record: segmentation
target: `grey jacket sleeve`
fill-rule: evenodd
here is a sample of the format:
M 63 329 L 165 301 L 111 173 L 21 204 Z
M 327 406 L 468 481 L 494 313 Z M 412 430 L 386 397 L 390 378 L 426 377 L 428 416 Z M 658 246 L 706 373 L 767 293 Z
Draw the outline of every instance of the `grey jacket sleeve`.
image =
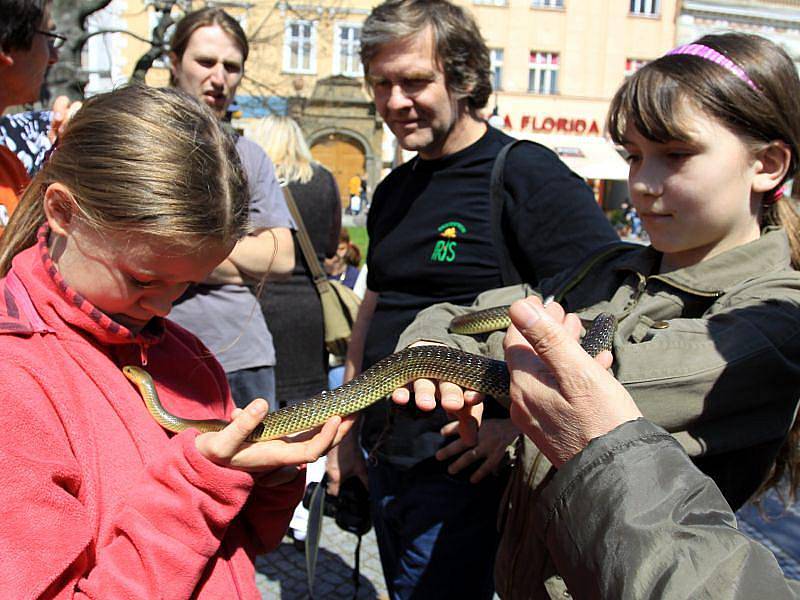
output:
M 765 598 L 776 599 L 800 597 L 785 579 L 773 553 L 737 530 L 735 517 L 715 484 L 692 464 L 681 446 L 665 431 L 642 418 L 622 425 L 607 435 L 592 441 L 586 449 L 557 471 L 544 488 L 533 520 L 537 536 L 546 544 L 557 570 L 574 598 L 695 598 L 736 599 Z
M 496 332 L 489 337 L 490 343 L 471 336 L 451 334 L 449 330 L 449 322 L 457 316 L 493 307 L 506 305 L 535 293 L 532 287 L 526 284 L 520 284 L 486 291 L 479 294 L 472 306 L 462 306 L 449 303 L 436 304 L 419 312 L 412 324 L 401 334 L 396 349 L 399 350 L 419 341 L 437 342 L 475 354 L 482 354 L 503 359 L 502 342 L 505 331 Z M 491 350 L 497 345 L 499 339 L 499 355 Z

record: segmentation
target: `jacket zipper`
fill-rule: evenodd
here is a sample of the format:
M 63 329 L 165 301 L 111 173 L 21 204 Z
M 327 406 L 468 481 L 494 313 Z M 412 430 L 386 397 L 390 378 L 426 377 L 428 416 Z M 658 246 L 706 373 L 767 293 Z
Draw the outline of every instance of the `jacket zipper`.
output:
M 147 366 L 148 362 L 148 355 L 147 355 L 150 344 L 143 341 L 139 343 L 140 355 L 141 366 Z
M 228 541 L 227 539 L 223 539 L 223 545 L 228 553 L 230 559 L 226 561 L 228 568 L 234 587 L 236 591 L 236 597 L 240 599 L 243 598 L 240 582 L 239 581 L 233 565 L 234 553 L 230 552 Z

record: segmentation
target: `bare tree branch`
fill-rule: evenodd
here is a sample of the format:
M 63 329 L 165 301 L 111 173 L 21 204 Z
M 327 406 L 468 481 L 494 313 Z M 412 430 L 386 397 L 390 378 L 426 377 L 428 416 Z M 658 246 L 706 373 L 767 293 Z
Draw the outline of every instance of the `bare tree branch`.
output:
M 80 4 L 77 13 L 78 19 L 82 26 L 88 17 L 95 12 L 101 10 L 111 3 L 112 0 L 86 0 Z
M 164 51 L 167 46 L 165 38 L 168 30 L 174 23 L 171 12 L 177 0 L 169 0 L 160 6 L 161 17 L 153 30 L 150 42 L 152 44 L 150 49 L 144 55 L 140 57 L 136 64 L 131 78 L 136 81 L 144 81 L 147 72 L 155 61 L 164 54 Z

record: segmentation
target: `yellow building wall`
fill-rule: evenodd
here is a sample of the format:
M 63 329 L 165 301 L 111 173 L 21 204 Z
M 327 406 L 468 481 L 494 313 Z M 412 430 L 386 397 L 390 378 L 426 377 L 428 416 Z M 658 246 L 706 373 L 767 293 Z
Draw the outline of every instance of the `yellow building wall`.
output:
M 662 0 L 658 17 L 629 15 L 629 2 L 621 0 L 564 0 L 564 9 L 532 8 L 530 0 L 510 0 L 506 6 L 485 5 L 462 2 L 476 17 L 489 47 L 504 49 L 502 87 L 489 103 L 488 110 L 492 109 L 496 100 L 500 116 L 508 119 L 514 129 L 520 129 L 523 117 L 529 117 L 529 124 L 537 119 L 552 118 L 581 119 L 599 124 L 601 131 L 610 99 L 624 78 L 626 58 L 653 60 L 675 45 L 676 1 Z M 555 52 L 559 54 L 558 95 L 541 95 L 528 92 L 529 51 Z
M 289 8 L 278 3 L 257 2 L 248 10 L 246 30 L 251 41 L 251 55 L 248 61 L 246 77 L 241 86 L 240 93 L 252 95 L 309 96 L 317 79 L 328 77 L 334 73 L 334 32 L 337 23 L 361 23 L 378 2 L 371 0 L 324 0 L 307 6 L 296 4 Z M 284 25 L 293 18 L 316 21 L 316 72 L 312 74 L 297 74 L 283 70 Z
M 469 0 L 456 0 L 475 15 L 489 47 L 504 49 L 503 87 L 490 102 L 488 110 L 492 109 L 496 99 L 501 116 L 508 115 L 516 128 L 523 115 L 542 115 L 603 120 L 610 98 L 623 79 L 626 59 L 654 59 L 674 45 L 677 0 L 661 0 L 659 17 L 630 16 L 628 0 L 564 0 L 564 9 L 532 8 L 530 0 L 509 0 L 506 6 L 476 4 Z M 310 96 L 316 80 L 333 75 L 334 27 L 337 22 L 361 22 L 378 2 L 374 0 L 323 0 L 305 5 L 258 1 L 247 4 L 225 6 L 226 10 L 241 20 L 251 42 L 251 53 L 239 94 L 257 96 Z M 282 67 L 285 23 L 290 19 L 308 19 L 316 22 L 316 74 L 299 74 L 285 72 Z M 559 53 L 559 94 L 551 96 L 528 93 L 529 53 L 532 49 Z M 153 20 L 149 15 L 154 7 L 139 0 L 124 0 L 122 14 L 128 30 L 140 37 L 149 38 Z M 117 59 L 126 73 L 132 73 L 136 61 L 147 49 L 147 44 L 127 35 Z M 147 75 L 148 84 L 163 85 L 168 81 L 168 71 L 162 67 L 154 67 Z M 198 1 L 194 9 L 204 5 Z

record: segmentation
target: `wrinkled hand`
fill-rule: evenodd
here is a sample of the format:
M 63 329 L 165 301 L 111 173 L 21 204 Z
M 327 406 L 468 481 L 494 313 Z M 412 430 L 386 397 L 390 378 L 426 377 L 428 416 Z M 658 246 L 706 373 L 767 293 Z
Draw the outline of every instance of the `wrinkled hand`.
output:
M 437 451 L 436 458 L 441 461 L 446 460 L 461 453 L 461 456 L 447 467 L 450 474 L 455 474 L 477 461 L 484 461 L 470 477 L 470 483 L 478 483 L 489 474 L 496 473 L 504 458 L 506 449 L 511 442 L 519 435 L 520 431 L 509 419 L 486 419 L 481 425 L 477 434 L 477 444 L 472 447 L 464 440 L 463 436 Z M 445 436 L 453 435 L 458 430 L 459 424 L 456 420 L 443 426 L 439 433 Z
M 81 107 L 82 103 L 78 101 L 71 102 L 67 96 L 58 96 L 54 102 L 52 108 L 52 114 L 50 130 L 48 134 L 51 144 L 62 134 L 68 122 Z
M 504 343 L 506 360 L 511 376 L 511 419 L 537 446 L 555 467 L 559 467 L 585 448 L 589 441 L 607 433 L 623 423 L 641 417 L 641 413 L 624 387 L 607 370 L 612 364 L 612 354 L 606 350 L 593 359 L 582 349 L 577 341 L 581 330 L 580 320 L 573 314 L 565 314 L 563 308 L 554 302 L 545 307 L 538 298 L 530 297 L 512 304 L 509 313 L 513 324 L 508 330 Z
M 477 442 L 476 432 L 483 412 L 482 403 L 485 397 L 482 393 L 472 390 L 466 390 L 453 383 L 442 381 L 435 382 L 429 379 L 418 379 L 404 387 L 394 390 L 391 397 L 395 403 L 402 406 L 407 405 L 413 392 L 416 406 L 422 411 L 432 411 L 436 406 L 437 396 L 443 409 L 457 419 L 459 436 L 470 446 L 474 446 Z M 417 342 L 408 347 L 414 347 L 424 345 L 443 345 L 430 342 Z
M 313 462 L 326 453 L 346 435 L 352 425 L 354 417 L 331 417 L 325 424 L 310 431 L 279 439 L 255 443 L 246 442 L 246 438 L 258 425 L 268 413 L 268 403 L 262 399 L 255 399 L 244 410 L 238 409 L 233 412 L 231 423 L 219 432 L 211 432 L 198 435 L 195 441 L 198 451 L 211 461 L 223 466 L 254 473 L 266 473 Z M 288 476 L 285 471 L 283 475 L 274 474 L 275 481 Z M 268 484 L 269 479 L 265 479 L 261 484 Z

